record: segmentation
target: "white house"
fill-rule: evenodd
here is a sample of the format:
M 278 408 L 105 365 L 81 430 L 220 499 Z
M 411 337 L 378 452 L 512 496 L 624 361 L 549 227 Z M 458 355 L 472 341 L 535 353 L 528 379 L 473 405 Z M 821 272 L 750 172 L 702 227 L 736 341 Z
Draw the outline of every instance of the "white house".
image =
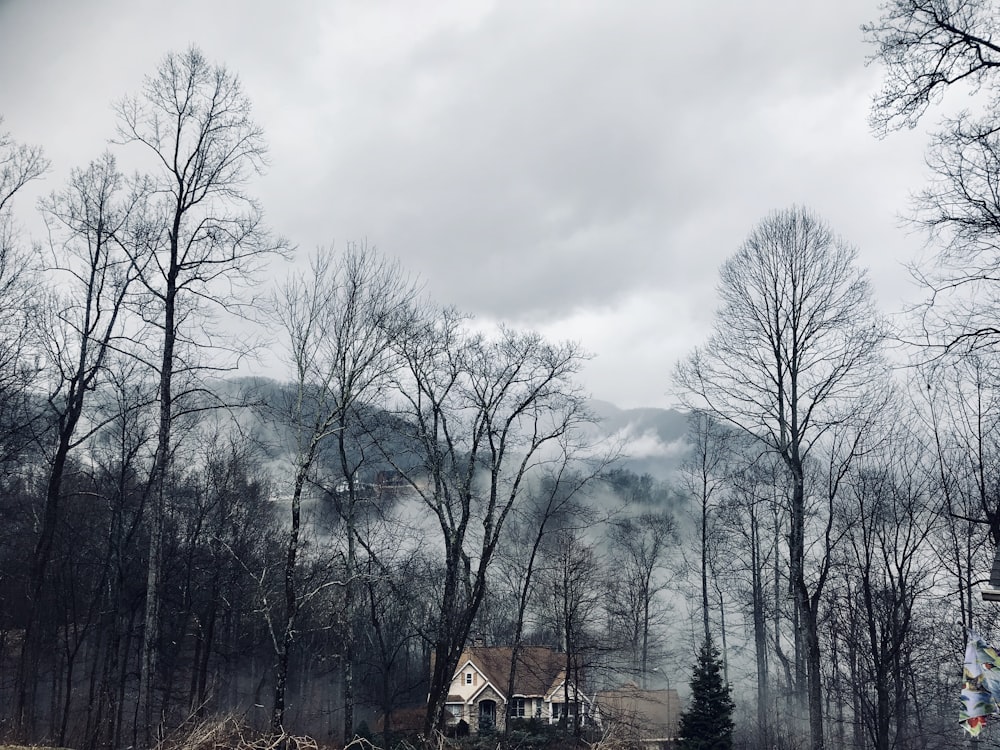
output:
M 567 692 L 569 700 L 569 721 L 574 720 L 576 707 L 580 707 L 582 719 L 585 723 L 592 710 L 592 701 L 571 682 L 567 685 L 565 677 L 565 654 L 546 647 L 525 646 L 519 649 L 513 692 L 507 696 L 513 649 L 509 647 L 493 647 L 475 646 L 464 649 L 452 679 L 446 704 L 448 725 L 455 726 L 464 722 L 472 733 L 488 727 L 502 728 L 508 717 L 512 720 L 535 718 L 556 724 L 566 712 Z

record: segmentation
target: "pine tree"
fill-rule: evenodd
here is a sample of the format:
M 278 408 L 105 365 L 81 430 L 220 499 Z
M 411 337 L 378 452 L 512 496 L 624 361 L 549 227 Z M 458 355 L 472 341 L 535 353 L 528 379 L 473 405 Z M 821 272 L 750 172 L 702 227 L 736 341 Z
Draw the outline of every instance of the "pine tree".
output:
M 691 681 L 692 693 L 689 708 L 681 713 L 679 730 L 681 750 L 732 750 L 733 721 L 732 716 L 734 708 L 729 686 L 723 681 L 723 666 L 720 654 L 709 636 L 701 648 Z

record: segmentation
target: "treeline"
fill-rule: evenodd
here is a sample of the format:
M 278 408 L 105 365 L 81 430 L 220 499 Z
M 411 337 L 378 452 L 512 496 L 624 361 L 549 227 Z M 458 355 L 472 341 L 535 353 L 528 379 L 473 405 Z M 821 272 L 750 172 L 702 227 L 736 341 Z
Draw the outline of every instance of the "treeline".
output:
M 819 435 L 802 463 L 802 559 L 799 597 L 795 597 L 792 533 L 796 508 L 794 475 L 779 452 L 752 435 L 699 414 L 692 417 L 694 449 L 684 470 L 692 486 L 691 500 L 701 548 L 691 552 L 692 569 L 700 574 L 699 639 L 719 644 L 736 701 L 736 747 L 947 748 L 964 746 L 955 706 L 962 687 L 962 663 L 968 627 L 992 635 L 998 622 L 996 606 L 979 598 L 995 553 L 986 525 L 981 480 L 991 473 L 999 444 L 988 438 L 973 452 L 971 443 L 987 435 L 967 431 L 975 419 L 987 416 L 976 399 L 993 395 L 972 389 L 945 415 L 914 405 L 899 389 L 875 402 L 879 414 L 863 424 L 838 423 Z M 931 389 L 940 408 L 945 390 L 938 383 Z M 996 411 L 989 416 L 990 431 L 997 429 Z
M 864 32 L 886 80 L 872 107 L 871 123 L 879 135 L 919 124 L 943 100 L 956 105 L 933 126 L 927 158 L 931 181 L 915 195 L 909 222 L 926 233 L 932 253 L 911 271 L 926 293 L 925 303 L 890 323 L 879 315 L 865 271 L 856 266 L 857 252 L 814 213 L 800 206 L 772 213 L 757 224 L 720 271 L 720 301 L 711 336 L 673 372 L 679 396 L 693 409 L 693 461 L 688 471 L 699 524 L 703 638 L 728 638 L 730 680 L 756 697 L 742 704 L 742 735 L 751 747 L 955 748 L 967 741 L 957 725 L 963 646 L 970 628 L 996 640 L 997 606 L 980 599 L 1000 537 L 998 490 L 997 251 L 1000 227 L 1000 156 L 996 3 L 973 0 L 891 0 Z
M 265 287 L 262 274 L 290 245 L 269 231 L 247 185 L 264 164 L 265 143 L 236 76 L 192 50 L 167 57 L 138 94 L 117 102 L 114 145 L 40 202 L 48 244 L 31 244 L 17 230 L 12 207 L 20 192 L 49 168 L 41 150 L 0 137 L 0 731 L 11 738 L 85 748 L 152 747 L 205 717 L 230 714 L 259 731 L 346 742 L 367 725 L 387 745 L 404 724 L 430 739 L 443 726 L 449 682 L 463 648 L 477 637 L 499 644 L 545 643 L 563 649 L 567 669 L 593 689 L 622 682 L 675 687 L 703 643 L 719 645 L 737 702 L 735 744 L 750 748 L 942 748 L 962 745 L 956 718 L 965 627 L 997 636 L 994 606 L 977 598 L 1000 537 L 1000 406 L 995 343 L 1000 164 L 994 103 L 944 121 L 931 148 L 932 185 L 918 197 L 914 216 L 942 250 L 921 274 L 930 302 L 903 326 L 881 318 L 855 251 L 812 211 L 798 206 L 765 216 L 720 270 L 720 304 L 710 338 L 675 368 L 672 386 L 690 409 L 689 451 L 683 469 L 669 485 L 621 469 L 614 446 L 599 439 L 576 376 L 587 355 L 576 346 L 507 328 L 479 333 L 460 312 L 427 299 L 401 267 L 363 245 L 316 253 L 283 283 Z M 984 4 L 946 0 L 894 0 L 868 32 L 889 77 L 873 118 L 885 127 L 914 122 L 956 80 L 970 80 L 990 92 L 999 61 L 989 40 L 995 16 Z M 258 330 L 268 332 L 269 356 L 289 373 L 281 384 L 229 377 L 261 347 Z
M 157 669 L 154 678 L 154 732 L 170 739 L 198 721 L 231 714 L 252 729 L 270 732 L 277 700 L 283 701 L 279 730 L 337 742 L 344 731 L 371 733 L 380 744 L 423 727 L 434 638 L 442 617 L 446 565 L 433 528 L 400 474 L 377 462 L 358 470 L 356 493 L 359 551 L 350 570 L 343 508 L 349 501 L 334 451 L 324 450 L 304 495 L 297 559 L 293 571 L 294 621 L 288 626 L 287 580 L 291 514 L 288 443 L 264 438 L 265 429 L 236 432 L 228 418 L 200 417 L 182 442 L 182 457 L 169 477 L 164 528 Z M 5 475 L 3 550 L 2 687 L 5 734 L 70 747 L 118 747 L 143 741 L 138 701 L 149 549 L 147 458 L 122 456 L 122 441 L 143 439 L 119 423 L 81 447 L 68 471 L 40 602 L 28 602 L 47 464 L 42 456 Z M 491 569 L 490 585 L 468 637 L 495 644 L 528 643 L 565 646 L 573 665 L 610 684 L 641 677 L 645 660 L 661 653 L 668 635 L 665 591 L 659 582 L 643 588 L 643 579 L 666 571 L 674 545 L 669 509 L 676 500 L 657 482 L 614 470 L 599 480 L 579 474 L 533 479 L 510 518 Z M 257 382 L 253 394 L 263 404 L 290 398 L 291 387 Z M 628 501 L 636 514 L 619 518 L 604 506 L 613 503 L 619 511 Z M 34 653 L 25 649 L 30 615 L 37 645 Z M 348 709 L 357 713 L 349 730 L 344 727 Z
M 748 747 L 939 748 L 962 747 L 964 733 L 957 725 L 956 701 L 962 689 L 962 656 L 969 629 L 996 638 L 997 606 L 980 598 L 994 559 L 1000 515 L 1000 387 L 996 354 L 980 334 L 969 344 L 956 337 L 939 347 L 906 347 L 877 311 L 866 273 L 856 265 L 857 252 L 811 211 L 797 206 L 763 218 L 720 271 L 720 303 L 710 337 L 674 369 L 674 386 L 690 408 L 689 452 L 682 471 L 696 542 L 688 547 L 692 582 L 697 581 L 701 642 L 720 644 L 739 709 L 736 737 Z
M 366 725 L 389 741 L 399 716 L 429 737 L 443 725 L 448 686 L 462 650 L 473 636 L 497 643 L 545 642 L 563 648 L 569 670 L 643 679 L 664 639 L 665 573 L 676 538 L 669 489 L 614 467 L 615 449 L 601 441 L 575 375 L 587 356 L 576 346 L 509 329 L 478 334 L 461 313 L 428 300 L 399 266 L 364 246 L 316 252 L 281 284 L 263 285 L 266 264 L 289 254 L 287 242 L 271 233 L 246 185 L 263 164 L 266 145 L 236 76 L 192 50 L 167 56 L 139 93 L 116 103 L 116 144 L 39 203 L 50 241 L 32 245 L 17 230 L 12 206 L 19 192 L 49 168 L 40 149 L 0 140 L 0 310 L 0 506 L 3 518 L 0 566 L 0 734 L 17 740 L 90 748 L 157 745 L 208 717 L 230 715 L 256 731 L 347 741 Z M 253 331 L 266 331 L 270 356 L 289 376 L 281 383 L 232 376 L 260 348 Z M 118 168 L 119 159 L 146 167 L 129 176 Z

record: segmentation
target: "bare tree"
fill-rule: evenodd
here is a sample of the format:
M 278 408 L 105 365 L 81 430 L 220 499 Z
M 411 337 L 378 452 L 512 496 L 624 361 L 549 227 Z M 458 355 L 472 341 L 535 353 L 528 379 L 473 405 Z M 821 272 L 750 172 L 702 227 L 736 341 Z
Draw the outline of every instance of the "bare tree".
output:
M 733 449 L 739 452 L 740 458 L 728 478 L 729 489 L 726 502 L 718 508 L 718 523 L 725 531 L 721 543 L 732 548 L 723 565 L 729 566 L 736 580 L 736 585 L 752 624 L 755 662 L 757 738 L 760 743 L 773 745 L 775 724 L 772 715 L 773 678 L 769 656 L 779 650 L 781 610 L 770 601 L 783 601 L 777 575 L 769 581 L 767 572 L 776 568 L 779 555 L 779 519 L 784 502 L 785 468 L 774 454 L 761 453 L 759 444 L 744 437 L 734 441 Z M 768 624 L 773 625 L 775 644 L 770 646 Z
M 41 177 L 49 166 L 40 147 L 18 144 L 9 133 L 0 131 L 0 479 L 5 480 L 15 461 L 24 454 L 24 448 L 29 442 L 29 427 L 39 419 L 38 411 L 31 406 L 30 387 L 38 371 L 41 352 L 32 330 L 41 310 L 42 286 L 37 281 L 39 264 L 22 243 L 20 232 L 12 211 L 14 198 L 28 183 Z M 17 672 L 19 689 L 14 724 L 24 729 L 27 682 L 30 672 L 20 665 Z M 28 585 L 28 632 L 33 636 L 31 625 L 38 596 L 32 575 Z M 22 643 L 22 666 L 31 660 L 27 640 Z
M 857 654 L 860 668 L 853 678 L 858 693 L 852 705 L 867 733 L 869 746 L 880 750 L 907 745 L 910 728 L 909 688 L 906 682 L 909 650 L 913 647 L 915 607 L 920 597 L 930 589 L 935 566 L 932 557 L 926 554 L 928 537 L 934 532 L 936 508 L 930 499 L 936 483 L 924 449 L 915 435 L 906 433 L 902 418 L 879 450 L 861 459 L 845 480 L 848 488 L 839 515 L 847 541 L 845 591 L 839 603 L 857 626 L 853 631 L 856 641 L 849 646 Z
M 985 614 L 977 611 L 976 585 L 981 581 L 991 556 L 987 546 L 1000 544 L 1000 502 L 997 490 L 1000 486 L 997 459 L 1000 454 L 1000 382 L 997 378 L 994 355 L 986 351 L 941 359 L 921 372 L 925 379 L 918 392 L 924 400 L 925 426 L 932 437 L 937 469 L 940 500 L 938 509 L 943 518 L 937 547 L 939 563 L 951 581 L 962 624 L 972 629 L 986 624 L 977 620 Z
M 399 560 L 366 558 L 367 574 L 362 579 L 366 595 L 368 614 L 367 630 L 368 648 L 363 651 L 369 672 L 359 682 L 368 695 L 370 703 L 380 707 L 384 747 L 391 747 L 393 711 L 416 696 L 424 697 L 423 691 L 416 689 L 426 683 L 426 664 L 418 647 L 424 623 L 421 616 L 427 610 L 420 587 L 412 585 L 419 576 L 419 553 L 408 551 L 406 557 Z
M 881 132 L 902 127 L 914 127 L 932 104 L 941 100 L 948 88 L 961 82 L 974 89 L 983 89 L 996 97 L 996 73 L 1000 65 L 1000 46 L 993 39 L 996 29 L 996 9 L 993 3 L 980 0 L 891 0 L 882 6 L 882 15 L 879 21 L 862 26 L 867 38 L 876 48 L 873 59 L 884 64 L 887 79 L 872 108 L 871 122 Z
M 38 336 L 45 353 L 45 370 L 49 384 L 48 402 L 54 440 L 49 461 L 44 504 L 30 570 L 31 599 L 19 673 L 18 715 L 22 717 L 38 657 L 39 644 L 35 616 L 40 603 L 60 513 L 63 481 L 71 451 L 80 446 L 100 425 L 99 419 L 80 429 L 87 399 L 100 387 L 108 353 L 120 347 L 125 330 L 123 306 L 136 270 L 121 248 L 142 205 L 139 194 L 124 195 L 124 182 L 111 155 L 107 153 L 84 170 L 73 170 L 68 186 L 41 203 L 53 242 L 52 272 L 57 273 L 57 290 L 47 295 L 48 307 L 38 323 Z
M 583 503 L 586 490 L 599 475 L 607 464 L 607 456 L 590 461 L 582 461 L 580 456 L 587 452 L 587 446 L 576 441 L 576 436 L 567 436 L 559 441 L 559 457 L 552 460 L 539 477 L 535 477 L 531 488 L 526 494 L 526 502 L 515 510 L 508 522 L 508 548 L 500 552 L 501 560 L 509 579 L 513 595 L 514 611 L 506 614 L 513 619 L 510 667 L 505 694 L 513 697 L 529 605 L 536 594 L 539 558 L 549 537 L 564 527 L 571 517 L 576 524 L 585 524 L 592 519 L 593 514 Z M 513 722 L 504 720 L 504 734 L 508 736 Z
M 589 639 L 588 625 L 594 621 L 602 596 L 599 582 L 603 574 L 601 562 L 595 547 L 586 540 L 582 531 L 573 527 L 561 530 L 548 541 L 542 575 L 548 607 L 554 630 L 561 639 L 564 652 L 564 659 L 561 713 L 556 717 L 560 726 L 578 736 L 583 723 L 581 693 Z M 558 710 L 554 704 L 553 711 Z
M 285 334 L 294 376 L 292 402 L 283 407 L 278 418 L 290 427 L 295 444 L 291 506 L 291 522 L 285 569 L 285 614 L 278 659 L 272 729 L 277 732 L 282 726 L 289 650 L 294 638 L 298 596 L 295 585 L 295 570 L 301 523 L 301 502 L 308 481 L 316 481 L 315 465 L 324 449 L 335 454 L 331 496 L 344 526 L 345 558 L 343 651 L 341 655 L 344 698 L 344 743 L 354 738 L 353 641 L 358 564 L 356 519 L 362 501 L 359 472 L 375 449 L 361 440 L 360 413 L 371 406 L 386 385 L 396 362 L 392 349 L 408 319 L 415 291 L 398 266 L 364 246 L 351 246 L 341 256 L 321 251 L 313 257 L 308 271 L 291 277 L 274 301 L 274 316 Z
M 662 608 L 658 600 L 670 582 L 669 566 L 672 550 L 676 542 L 676 524 L 671 513 L 663 508 L 644 512 L 632 518 L 626 518 L 612 523 L 610 529 L 610 578 L 607 605 L 609 617 L 617 624 L 616 629 L 627 636 L 633 671 L 637 674 L 645 690 L 650 669 L 650 660 L 656 639 L 654 626 L 661 622 Z
M 801 623 L 797 636 L 797 680 L 800 691 L 807 686 L 811 746 L 819 750 L 824 746 L 818 613 L 811 604 L 815 600 L 806 575 L 806 464 L 830 430 L 853 420 L 871 404 L 866 400 L 874 374 L 880 372 L 879 348 L 884 336 L 864 272 L 854 266 L 857 251 L 835 236 L 826 224 L 805 209 L 796 207 L 771 214 L 756 226 L 739 249 L 720 270 L 721 309 L 717 312 L 710 340 L 676 367 L 675 379 L 687 404 L 749 433 L 782 458 L 791 477 L 790 526 L 788 537 L 791 594 Z
M 720 500 L 720 495 L 724 493 L 727 479 L 729 454 L 735 436 L 731 429 L 720 424 L 708 414 L 696 410 L 688 416 L 688 436 L 693 449 L 682 464 L 684 482 L 692 498 L 696 499 L 698 516 L 696 522 L 699 533 L 699 573 L 700 577 L 703 629 L 703 642 L 711 641 L 712 631 L 710 620 L 709 584 L 711 517 Z
M 9 466 L 22 452 L 28 440 L 27 429 L 35 417 L 28 400 L 28 386 L 33 380 L 38 367 L 30 330 L 33 319 L 37 316 L 40 295 L 37 281 L 39 268 L 37 260 L 24 244 L 12 210 L 15 197 L 26 185 L 42 176 L 50 166 L 40 147 L 20 144 L 8 133 L 0 130 L 0 476 L 5 475 Z
M 438 311 L 431 308 L 397 344 L 403 361 L 395 395 L 399 404 L 391 443 L 382 438 L 383 454 L 399 471 L 438 527 L 444 564 L 433 644 L 434 657 L 424 731 L 427 738 L 442 727 L 449 684 L 486 591 L 489 570 L 509 514 L 525 493 L 527 478 L 537 466 L 551 460 L 550 450 L 589 419 L 582 396 L 573 379 L 584 357 L 574 344 L 549 344 L 537 335 L 502 329 L 494 339 L 466 332 L 463 319 L 451 310 Z
M 0 213 L 5 214 L 5 220 L 9 219 L 10 205 L 15 195 L 26 185 L 32 181 L 41 177 L 49 168 L 49 161 L 45 158 L 42 148 L 38 146 L 16 143 L 9 132 L 1 132 L 0 137 Z M 4 121 L 0 116 L 0 125 Z
M 887 75 L 884 87 L 872 105 L 871 124 L 881 133 L 902 127 L 914 127 L 934 104 L 943 101 L 951 90 L 978 93 L 983 106 L 971 111 L 964 106 L 958 113 L 942 118 L 934 130 L 927 159 L 934 175 L 929 185 L 915 196 L 913 220 L 924 227 L 939 247 L 931 267 L 913 269 L 928 291 L 929 297 L 922 310 L 920 338 L 924 345 L 966 351 L 996 344 L 1000 329 L 995 321 L 1000 310 L 1000 295 L 996 283 L 998 266 L 995 249 L 1000 229 L 1000 196 L 996 188 L 1000 175 L 1000 45 L 996 41 L 999 28 L 996 3 L 979 0 L 893 0 L 883 6 L 881 19 L 864 27 L 869 42 L 876 48 L 872 58 L 883 64 Z
M 265 259 L 286 248 L 266 230 L 258 204 L 243 190 L 248 179 L 264 167 L 266 150 L 261 129 L 250 117 L 251 105 L 236 75 L 221 66 L 211 65 L 199 50 L 191 48 L 184 52 L 168 54 L 137 96 L 125 97 L 118 105 L 118 143 L 138 145 L 153 164 L 148 180 L 151 202 L 146 237 L 130 250 L 144 290 L 138 309 L 148 323 L 161 333 L 147 342 L 147 361 L 157 374 L 159 415 L 157 447 L 150 477 L 150 544 L 140 688 L 141 717 L 147 745 L 152 741 L 153 713 L 153 679 L 156 674 L 164 513 L 174 446 L 172 427 L 192 390 L 178 390 L 178 384 L 206 366 L 216 370 L 233 367 L 239 352 L 221 349 L 204 313 L 210 305 L 231 312 L 252 300 L 238 300 L 234 290 L 252 279 Z M 195 359 L 213 350 L 229 355 L 210 363 Z
M 105 363 L 101 397 L 89 401 L 102 428 L 80 448 L 85 451 L 85 463 L 90 466 L 108 517 L 105 534 L 107 574 L 101 592 L 101 631 L 104 642 L 103 653 L 96 647 L 92 681 L 93 690 L 88 696 L 87 744 L 93 747 L 116 747 L 129 742 L 128 729 L 136 712 L 129 711 L 130 685 L 136 664 L 132 660 L 138 635 L 134 626 L 142 610 L 142 557 L 141 544 L 145 481 L 143 477 L 155 443 L 155 421 L 148 407 L 155 397 L 155 389 L 145 376 L 146 372 L 141 363 L 129 356 L 112 356 Z

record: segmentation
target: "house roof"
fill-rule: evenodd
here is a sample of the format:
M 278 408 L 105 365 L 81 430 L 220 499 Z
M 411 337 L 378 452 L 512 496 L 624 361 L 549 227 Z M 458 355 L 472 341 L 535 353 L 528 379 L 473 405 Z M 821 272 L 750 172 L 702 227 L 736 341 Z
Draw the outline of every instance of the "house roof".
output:
M 546 647 L 522 646 L 518 652 L 517 667 L 515 671 L 514 695 L 528 697 L 543 697 L 555 682 L 562 679 L 565 655 Z M 508 687 L 513 649 L 509 647 L 480 647 L 468 647 L 461 654 L 459 672 L 469 660 L 477 667 L 498 692 L 505 696 Z

